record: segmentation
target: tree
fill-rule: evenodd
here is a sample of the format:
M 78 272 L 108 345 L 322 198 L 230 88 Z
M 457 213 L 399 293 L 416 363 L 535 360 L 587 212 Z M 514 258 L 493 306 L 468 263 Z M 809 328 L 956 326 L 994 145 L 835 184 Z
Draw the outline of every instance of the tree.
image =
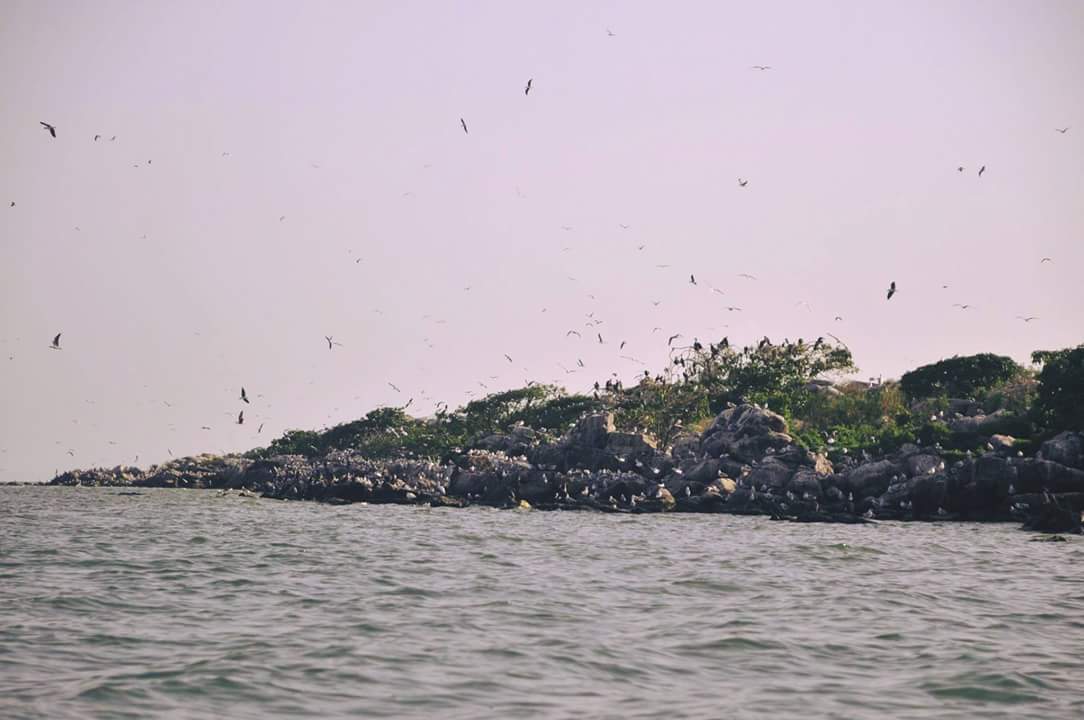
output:
M 1038 395 L 1034 408 L 1036 420 L 1050 429 L 1063 429 L 1084 430 L 1084 344 L 1076 347 L 1055 351 L 1035 351 L 1032 355 L 1032 362 L 1043 365 L 1038 377 L 1039 382 Z
M 943 396 L 954 397 L 970 397 L 1023 374 L 1025 370 L 1010 358 L 989 353 L 983 353 L 964 357 L 957 356 L 920 367 L 901 376 L 900 384 L 905 394 L 912 399 Z

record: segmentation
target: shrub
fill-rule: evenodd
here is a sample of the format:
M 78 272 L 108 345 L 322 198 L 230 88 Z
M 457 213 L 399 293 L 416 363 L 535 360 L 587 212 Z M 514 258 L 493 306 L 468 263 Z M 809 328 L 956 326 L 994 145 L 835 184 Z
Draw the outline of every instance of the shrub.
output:
M 1076 347 L 1055 351 L 1037 351 L 1032 354 L 1032 361 L 1043 366 L 1038 377 L 1039 384 L 1034 410 L 1035 420 L 1048 428 L 1060 430 L 1084 430 L 1084 344 Z
M 952 397 L 972 397 L 981 391 L 1010 380 L 1022 374 L 1024 370 L 1009 357 L 985 353 L 962 357 L 958 356 L 920 367 L 901 376 L 900 385 L 908 398 L 915 399 L 945 395 Z

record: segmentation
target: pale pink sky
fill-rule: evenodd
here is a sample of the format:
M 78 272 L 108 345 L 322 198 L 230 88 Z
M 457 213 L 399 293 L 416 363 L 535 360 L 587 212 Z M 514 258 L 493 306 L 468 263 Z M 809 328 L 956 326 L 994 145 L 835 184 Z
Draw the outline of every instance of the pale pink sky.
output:
M 163 460 L 191 452 L 244 450 L 268 442 L 289 427 L 313 428 L 357 418 L 374 407 L 414 399 L 413 412 L 428 413 L 439 399 L 455 407 L 477 394 L 540 380 L 582 390 L 616 370 L 624 378 L 665 367 L 668 334 L 739 342 L 836 334 L 850 344 L 863 375 L 891 376 L 946 356 L 991 350 L 1025 361 L 1032 350 L 1084 342 L 1080 275 L 1084 254 L 1084 2 L 1060 2 L 68 2 L 4 1 L 0 18 L 0 480 L 49 478 L 55 469 Z M 234 425 L 242 384 L 252 397 L 243 426 Z M 889 303 L 883 294 L 893 279 L 900 291 Z M 63 351 L 47 348 L 60 331 Z M 324 334 L 343 344 L 329 353 Z M 604 324 L 585 328 L 588 312 Z M 55 124 L 56 140 L 37 123 Z

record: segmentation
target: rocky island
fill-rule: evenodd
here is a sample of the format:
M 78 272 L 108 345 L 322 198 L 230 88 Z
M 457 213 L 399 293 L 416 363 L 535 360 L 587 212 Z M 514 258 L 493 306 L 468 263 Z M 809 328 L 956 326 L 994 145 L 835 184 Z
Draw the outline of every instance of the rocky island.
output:
M 631 513 L 670 512 L 753 514 L 791 521 L 860 523 L 881 520 L 1016 521 L 1037 532 L 1080 533 L 1084 498 L 1084 434 L 1081 429 L 1084 346 L 1032 356 L 1042 371 L 1024 369 L 1008 358 L 987 355 L 953 358 L 906 373 L 898 382 L 828 382 L 823 374 L 854 369 L 848 349 L 819 340 L 731 349 L 724 341 L 704 347 L 698 342 L 676 354 L 668 371 L 653 377 L 646 373 L 633 388 L 611 380 L 591 395 L 571 395 L 553 386 L 530 384 L 424 418 L 412 418 L 399 408 L 379 408 L 360 420 L 323 431 L 290 431 L 267 447 L 236 455 L 186 457 L 144 470 L 133 467 L 68 471 L 52 479 L 52 484 L 245 490 L 268 498 L 344 503 L 362 502 L 464 507 L 471 505 Z

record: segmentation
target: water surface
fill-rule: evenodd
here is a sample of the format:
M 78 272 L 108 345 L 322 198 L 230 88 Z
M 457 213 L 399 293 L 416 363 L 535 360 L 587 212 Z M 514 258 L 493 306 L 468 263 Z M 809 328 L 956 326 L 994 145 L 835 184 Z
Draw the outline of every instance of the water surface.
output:
M 0 718 L 256 718 L 293 717 L 542 718 L 1084 718 L 1084 583 L 1079 574 L 1084 542 L 1039 543 L 1013 525 L 883 523 L 876 526 L 788 524 L 757 518 L 693 515 L 630 515 L 353 505 L 342 507 L 217 496 L 215 491 L 0 487 Z

